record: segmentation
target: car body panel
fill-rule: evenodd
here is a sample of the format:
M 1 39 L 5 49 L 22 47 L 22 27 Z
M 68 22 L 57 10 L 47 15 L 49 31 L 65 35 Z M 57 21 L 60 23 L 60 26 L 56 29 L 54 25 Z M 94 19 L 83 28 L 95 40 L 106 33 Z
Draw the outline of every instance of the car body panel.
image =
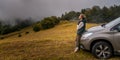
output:
M 105 26 L 96 26 L 89 29 L 83 34 L 84 35 L 88 33 L 94 33 L 86 38 L 83 38 L 83 36 L 81 38 L 81 43 L 84 47 L 86 50 L 90 50 L 90 47 L 93 41 L 104 40 L 105 40 L 111 43 L 114 51 L 120 51 L 120 32 L 119 32 L 115 30 L 111 30 L 113 27 L 119 24 L 120 24 L 120 17 L 116 19 L 116 20 L 109 23 Z

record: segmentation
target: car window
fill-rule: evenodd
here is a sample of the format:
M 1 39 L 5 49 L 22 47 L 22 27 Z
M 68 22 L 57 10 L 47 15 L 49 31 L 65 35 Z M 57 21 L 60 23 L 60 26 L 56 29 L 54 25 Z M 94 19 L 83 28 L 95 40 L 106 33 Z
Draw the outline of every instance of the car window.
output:
M 112 27 L 116 25 L 114 24 L 119 24 L 120 22 L 120 17 L 112 21 L 105 25 L 105 27 Z
M 116 30 L 120 31 L 120 22 L 119 24 L 115 26 L 110 30 L 113 31 L 111 30 Z
M 120 23 L 116 25 L 110 29 L 112 31 L 117 29 L 120 30 Z
M 117 27 L 120 31 L 120 23 Z

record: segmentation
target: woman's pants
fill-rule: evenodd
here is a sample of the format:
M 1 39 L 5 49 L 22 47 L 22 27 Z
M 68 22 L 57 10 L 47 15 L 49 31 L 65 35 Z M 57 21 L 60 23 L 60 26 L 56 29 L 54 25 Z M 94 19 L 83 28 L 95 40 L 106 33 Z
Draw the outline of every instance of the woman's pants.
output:
M 80 43 L 81 35 L 79 35 L 77 34 L 75 42 L 77 48 L 78 47 L 80 50 Z

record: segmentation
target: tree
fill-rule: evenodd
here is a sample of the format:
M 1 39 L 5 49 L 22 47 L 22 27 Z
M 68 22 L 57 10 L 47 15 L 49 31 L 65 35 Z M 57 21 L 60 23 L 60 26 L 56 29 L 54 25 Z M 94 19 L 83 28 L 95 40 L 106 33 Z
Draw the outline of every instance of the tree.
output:
M 67 14 L 67 12 L 64 14 L 62 14 L 61 19 L 64 20 L 77 20 L 79 15 L 80 15 L 80 12 L 71 11 L 69 12 Z

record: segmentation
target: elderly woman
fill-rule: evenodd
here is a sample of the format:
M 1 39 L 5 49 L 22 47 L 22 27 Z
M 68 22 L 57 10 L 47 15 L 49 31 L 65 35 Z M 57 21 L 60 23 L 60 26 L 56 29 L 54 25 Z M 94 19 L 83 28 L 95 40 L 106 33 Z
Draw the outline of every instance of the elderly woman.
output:
M 78 52 L 80 49 L 80 39 L 82 35 L 85 31 L 86 25 L 86 16 L 84 14 L 80 14 L 79 19 L 77 26 L 77 34 L 75 42 L 76 40 L 76 47 L 74 51 L 74 52 Z

